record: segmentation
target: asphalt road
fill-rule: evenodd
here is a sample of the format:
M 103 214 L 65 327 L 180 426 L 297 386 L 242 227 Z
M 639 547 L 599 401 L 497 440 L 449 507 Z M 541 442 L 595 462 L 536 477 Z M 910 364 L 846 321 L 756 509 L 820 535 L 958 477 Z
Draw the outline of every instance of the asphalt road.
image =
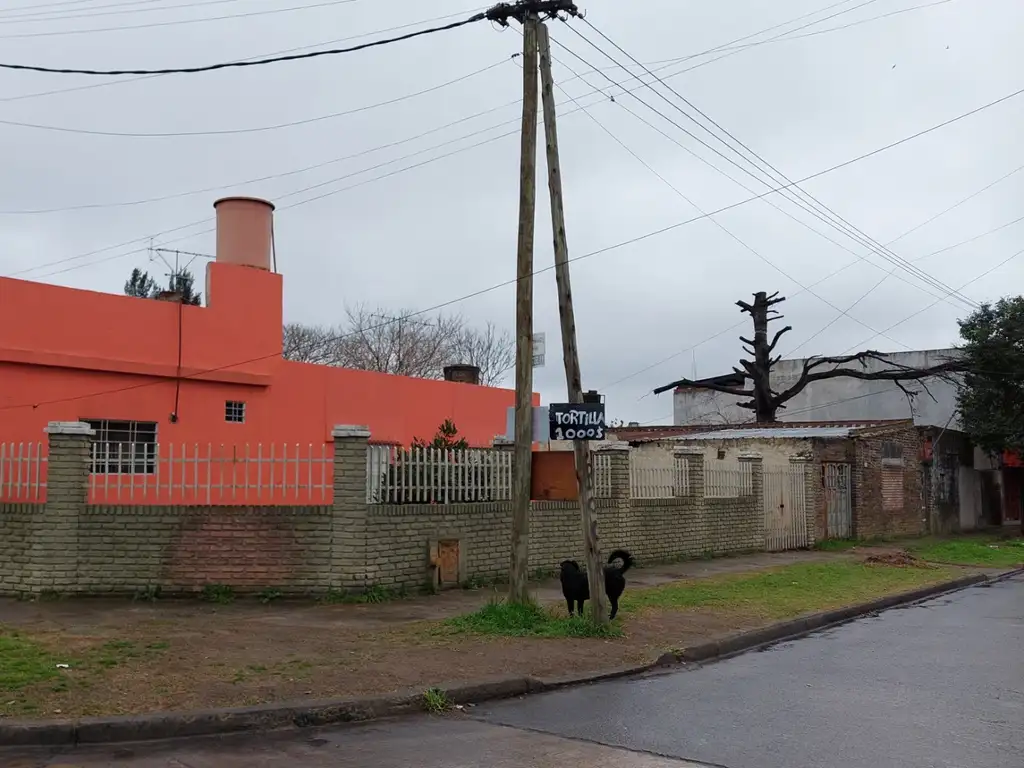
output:
M 885 612 L 813 636 L 690 671 L 636 681 L 619 681 L 488 706 L 477 711 L 485 721 L 733 768 L 883 768 L 1021 768 L 1024 764 L 1024 576 L 990 586 L 972 588 L 914 606 Z
M 678 768 L 695 764 L 744 768 L 1021 768 L 1024 756 L 1024 576 L 988 587 L 973 588 L 909 608 L 897 609 L 796 641 L 700 668 L 636 680 L 617 681 L 470 709 L 469 716 L 411 719 L 304 733 L 191 741 L 186 744 L 51 751 L 0 752 L 2 768 L 318 768 L 322 767 L 423 768 L 562 768 L 568 765 L 626 768 Z

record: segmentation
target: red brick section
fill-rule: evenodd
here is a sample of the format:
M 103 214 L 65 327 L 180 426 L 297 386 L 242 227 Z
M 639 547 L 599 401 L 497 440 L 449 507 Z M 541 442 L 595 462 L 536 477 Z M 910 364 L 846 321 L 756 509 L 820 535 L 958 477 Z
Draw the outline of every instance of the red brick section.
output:
M 883 536 L 920 534 L 926 531 L 926 512 L 922 495 L 920 452 L 920 438 L 917 430 L 913 425 L 900 428 L 873 430 L 855 438 L 856 458 L 854 469 L 854 533 L 859 539 Z M 897 447 L 900 459 L 886 459 L 883 455 L 887 443 Z

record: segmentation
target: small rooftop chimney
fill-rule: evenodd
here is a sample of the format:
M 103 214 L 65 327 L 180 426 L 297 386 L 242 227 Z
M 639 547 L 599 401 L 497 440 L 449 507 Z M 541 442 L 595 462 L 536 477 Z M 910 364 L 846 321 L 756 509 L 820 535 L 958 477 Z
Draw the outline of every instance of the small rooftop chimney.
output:
M 250 197 L 225 197 L 214 202 L 216 214 L 216 262 L 243 265 L 267 270 L 271 270 L 272 228 L 274 205 L 268 201 Z
M 458 382 L 475 385 L 480 385 L 480 368 L 476 366 L 464 364 L 457 364 L 444 367 L 443 372 L 444 379 L 447 381 Z

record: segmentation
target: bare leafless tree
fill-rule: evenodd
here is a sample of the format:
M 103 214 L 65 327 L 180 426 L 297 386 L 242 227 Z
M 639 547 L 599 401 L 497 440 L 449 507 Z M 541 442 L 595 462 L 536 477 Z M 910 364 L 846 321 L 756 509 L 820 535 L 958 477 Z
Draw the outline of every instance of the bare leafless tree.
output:
M 345 322 L 337 327 L 309 326 L 293 323 L 284 326 L 284 356 L 291 360 L 431 379 L 441 378 L 445 366 L 458 363 L 480 367 L 482 384 L 496 385 L 514 365 L 515 347 L 513 336 L 489 323 L 480 328 L 474 327 L 460 315 L 442 315 L 426 316 L 411 310 L 396 311 L 362 305 L 345 309 Z
M 462 318 L 440 314 L 433 317 L 425 317 L 411 310 L 393 311 L 358 305 L 347 309 L 343 335 L 339 341 L 339 364 L 345 367 L 423 378 L 442 378 L 444 366 L 450 362 L 450 352 L 463 329 Z
M 761 292 L 754 295 L 754 303 L 737 302 L 742 311 L 752 316 L 755 331 L 753 340 L 740 337 L 746 352 L 755 359 L 740 359 L 740 366 L 732 369 L 750 383 L 737 385 L 720 383 L 713 380 L 695 381 L 684 379 L 654 390 L 656 395 L 680 386 L 711 391 L 749 399 L 736 405 L 754 411 L 756 423 L 774 423 L 777 419 L 777 412 L 814 381 L 845 377 L 863 380 L 889 381 L 902 390 L 912 404 L 919 391 L 908 387 L 906 383 L 915 382 L 927 393 L 927 379 L 947 378 L 963 369 L 963 363 L 955 358 L 933 366 L 918 368 L 895 363 L 882 353 L 868 350 L 849 355 L 810 357 L 805 360 L 794 382 L 781 391 L 773 389 L 770 378 L 771 369 L 781 358 L 772 356 L 781 337 L 793 328 L 785 325 L 769 342 L 767 333 L 768 323 L 782 318 L 772 306 L 785 300 L 776 293 L 771 295 Z M 881 370 L 868 370 L 871 362 L 882 363 Z
M 287 360 L 326 365 L 340 365 L 339 345 L 338 338 L 343 334 L 342 330 L 319 325 L 309 326 L 298 323 L 288 323 L 283 326 L 283 355 Z
M 509 332 L 500 330 L 492 323 L 488 322 L 481 328 L 475 328 L 464 322 L 448 355 L 449 363 L 459 363 L 477 366 L 480 370 L 481 383 L 488 386 L 494 386 L 502 382 L 515 363 L 515 339 Z

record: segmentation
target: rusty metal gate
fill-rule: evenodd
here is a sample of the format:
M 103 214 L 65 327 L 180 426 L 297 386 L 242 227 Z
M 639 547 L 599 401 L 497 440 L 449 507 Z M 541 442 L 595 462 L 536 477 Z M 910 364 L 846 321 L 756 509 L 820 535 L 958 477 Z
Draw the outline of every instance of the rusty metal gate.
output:
M 829 538 L 848 538 L 852 536 L 851 467 L 849 463 L 824 463 L 823 468 L 823 489 L 825 498 L 827 514 L 827 534 Z
M 808 536 L 804 465 L 781 467 L 766 467 L 763 472 L 763 494 L 765 518 L 765 551 L 776 552 L 803 548 L 808 545 Z

